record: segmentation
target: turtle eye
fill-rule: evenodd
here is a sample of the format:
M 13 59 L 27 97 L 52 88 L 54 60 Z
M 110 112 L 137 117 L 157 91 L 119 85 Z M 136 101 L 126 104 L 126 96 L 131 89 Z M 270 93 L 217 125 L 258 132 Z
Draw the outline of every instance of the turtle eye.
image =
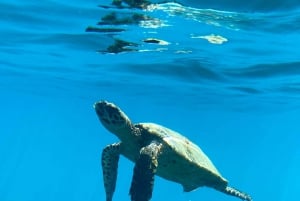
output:
M 113 114 L 112 117 L 112 119 L 116 120 L 114 121 L 119 121 L 120 120 L 119 115 Z

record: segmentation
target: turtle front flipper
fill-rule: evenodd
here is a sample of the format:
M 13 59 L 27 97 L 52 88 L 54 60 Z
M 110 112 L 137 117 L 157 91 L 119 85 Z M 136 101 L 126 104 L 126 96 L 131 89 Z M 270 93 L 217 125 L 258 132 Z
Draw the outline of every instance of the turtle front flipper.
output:
M 161 145 L 155 142 L 152 142 L 152 143 L 147 146 L 146 146 L 141 149 L 139 158 L 136 162 L 134 169 L 134 172 L 130 190 L 131 201 L 149 201 L 152 196 L 154 177 L 158 165 L 157 158 L 160 151 Z
M 106 201 L 112 201 L 113 194 L 115 190 L 117 175 L 118 164 L 120 152 L 120 147 L 121 143 L 117 143 L 106 146 L 103 150 L 102 155 L 102 165 L 103 175 L 104 185 L 106 193 Z

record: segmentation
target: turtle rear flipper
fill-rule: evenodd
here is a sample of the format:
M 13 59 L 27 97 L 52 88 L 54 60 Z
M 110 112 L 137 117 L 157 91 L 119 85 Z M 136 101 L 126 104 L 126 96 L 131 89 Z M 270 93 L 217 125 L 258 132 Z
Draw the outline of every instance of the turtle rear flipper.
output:
M 227 186 L 224 190 L 220 190 L 223 192 L 229 195 L 231 195 L 239 198 L 246 201 L 252 201 L 252 199 L 249 195 L 234 188 L 229 186 Z
M 147 146 L 142 148 L 140 152 L 140 156 L 135 165 L 133 177 L 130 189 L 131 201 L 148 201 L 151 199 L 152 195 L 153 188 L 154 178 L 158 164 L 157 161 L 157 157 L 159 153 L 160 149 L 160 145 L 154 142 L 153 142 Z
M 106 146 L 103 150 L 102 155 L 102 163 L 103 175 L 104 185 L 106 193 L 106 201 L 112 201 L 113 194 L 115 190 L 117 175 L 118 164 L 120 152 L 120 147 L 121 143 L 117 143 Z

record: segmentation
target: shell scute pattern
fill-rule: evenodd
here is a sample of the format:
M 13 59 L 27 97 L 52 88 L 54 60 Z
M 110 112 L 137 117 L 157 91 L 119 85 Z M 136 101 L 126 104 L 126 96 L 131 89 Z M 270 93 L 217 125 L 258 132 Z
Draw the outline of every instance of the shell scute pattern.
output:
M 217 175 L 221 175 L 220 174 L 210 160 L 198 146 L 193 143 L 185 137 L 174 131 L 159 125 L 152 123 L 141 123 L 143 124 L 139 124 L 143 129 L 147 130 L 149 134 L 165 143 L 166 145 L 170 147 L 170 151 L 174 151 L 180 155 L 182 160 L 187 160 L 195 164 L 200 167 L 205 168 L 209 170 L 213 173 Z

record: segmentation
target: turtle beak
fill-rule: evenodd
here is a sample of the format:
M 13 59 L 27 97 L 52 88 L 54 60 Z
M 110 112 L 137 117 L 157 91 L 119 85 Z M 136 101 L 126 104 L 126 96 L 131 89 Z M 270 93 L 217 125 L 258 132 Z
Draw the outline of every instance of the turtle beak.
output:
M 93 105 L 93 108 L 96 110 L 99 104 L 99 102 L 95 102 Z

